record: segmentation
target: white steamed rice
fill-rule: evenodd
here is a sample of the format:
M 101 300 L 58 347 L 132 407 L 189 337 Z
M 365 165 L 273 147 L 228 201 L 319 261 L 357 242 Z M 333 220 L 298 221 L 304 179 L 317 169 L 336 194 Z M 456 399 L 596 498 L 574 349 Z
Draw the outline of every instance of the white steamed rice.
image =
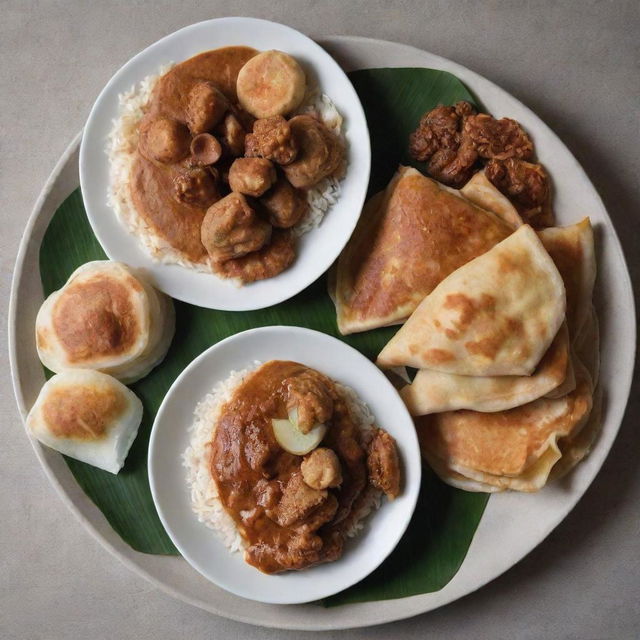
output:
M 210 272 L 209 265 L 192 262 L 149 228 L 136 210 L 131 196 L 130 183 L 131 170 L 138 139 L 138 124 L 144 114 L 144 109 L 159 78 L 174 66 L 170 63 L 160 68 L 157 74 L 147 76 L 138 85 L 119 95 L 119 115 L 113 122 L 105 150 L 108 156 L 110 170 L 107 202 L 125 228 L 138 238 L 153 258 L 162 263 L 176 264 L 199 271 Z M 309 205 L 308 213 L 293 229 L 294 234 L 299 237 L 319 226 L 331 206 L 336 203 L 340 195 L 340 181 L 345 174 L 346 165 L 336 175 L 325 179 L 306 192 Z M 342 129 L 343 120 L 331 99 L 316 88 L 308 90 L 297 113 L 314 114 L 346 144 Z
M 190 492 L 191 506 L 199 521 L 215 531 L 227 548 L 234 552 L 244 549 L 244 541 L 238 531 L 233 520 L 221 503 L 217 486 L 210 472 L 211 443 L 214 435 L 214 429 L 223 406 L 232 396 L 236 388 L 262 364 L 256 361 L 253 366 L 239 371 L 232 371 L 226 379 L 216 384 L 212 390 L 196 407 L 194 414 L 195 419 L 190 429 L 191 436 L 189 445 L 183 455 L 183 464 L 187 470 L 187 482 Z M 335 383 L 338 390 L 346 400 L 352 415 L 361 428 L 365 447 L 369 443 L 374 431 L 374 417 L 369 408 L 350 387 Z M 366 516 L 381 505 L 381 492 L 368 485 L 366 497 L 357 513 L 351 514 L 347 535 L 352 538 L 362 530 Z

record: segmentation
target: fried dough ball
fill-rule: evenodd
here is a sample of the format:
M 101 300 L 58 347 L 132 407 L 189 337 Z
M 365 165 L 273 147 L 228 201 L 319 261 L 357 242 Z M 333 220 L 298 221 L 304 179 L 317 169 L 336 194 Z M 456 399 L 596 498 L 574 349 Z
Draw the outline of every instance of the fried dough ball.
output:
M 339 459 L 333 450 L 325 447 L 319 447 L 314 450 L 304 458 L 301 464 L 301 470 L 304 481 L 307 485 L 314 489 L 319 490 L 338 487 L 342 482 L 342 473 Z
M 219 134 L 219 138 L 227 154 L 233 157 L 241 157 L 244 153 L 246 132 L 239 119 L 232 113 L 228 113 L 217 128 Z
M 542 165 L 528 162 L 514 158 L 510 158 L 504 161 L 493 159 L 488 162 L 485 168 L 486 177 L 503 193 L 512 199 L 524 220 L 535 227 L 550 226 L 554 224 L 554 219 L 550 204 L 550 188 L 548 176 Z
M 287 378 L 282 382 L 286 395 L 286 407 L 289 412 L 296 410 L 299 430 L 303 433 L 308 433 L 316 424 L 323 424 L 331 418 L 334 408 L 333 399 L 327 386 L 318 374 L 310 371 L 305 371 L 297 375 Z
M 293 118 L 288 122 L 298 147 L 298 154 L 293 162 L 283 167 L 286 177 L 293 186 L 299 188 L 308 188 L 313 186 L 336 171 L 342 162 L 344 151 L 340 140 L 323 124 L 313 117 L 308 115 L 300 115 Z
M 370 444 L 367 459 L 367 465 L 371 484 L 385 493 L 391 501 L 400 494 L 401 477 L 400 464 L 395 441 L 391 435 L 382 429 L 377 430 Z
M 461 132 L 465 120 L 476 111 L 469 102 L 462 101 L 453 106 L 439 106 L 424 114 L 417 129 L 409 137 L 409 150 L 412 157 L 420 162 L 427 162 L 427 172 L 434 178 L 451 186 L 461 186 L 470 178 L 478 156 L 473 144 L 463 139 Z
M 262 158 L 253 157 L 249 158 L 237 158 L 230 167 L 228 179 L 231 190 L 237 192 L 254 197 L 258 197 L 264 194 L 275 182 L 277 178 L 275 168 L 269 160 Z
M 294 188 L 286 179 L 280 178 L 271 189 L 260 198 L 260 202 L 269 216 L 269 221 L 274 227 L 285 228 L 291 227 L 298 223 L 308 210 L 309 205 L 304 192 Z
M 225 96 L 219 91 L 215 85 L 207 81 L 199 81 L 194 84 L 188 95 L 186 111 L 186 122 L 191 132 L 195 135 L 207 132 L 213 129 L 222 119 L 229 107 L 229 104 Z
M 285 115 L 295 110 L 301 103 L 306 90 L 306 81 L 304 72 L 293 57 L 281 51 L 270 50 L 260 53 L 247 61 L 238 74 L 236 86 L 239 103 L 244 109 L 257 118 L 266 118 L 278 115 Z
M 258 250 L 236 259 L 231 259 L 224 262 L 214 262 L 213 267 L 216 273 L 228 278 L 237 278 L 246 283 L 269 278 L 276 276 L 290 266 L 295 258 L 295 239 L 289 230 L 273 229 L 270 243 Z
M 193 160 L 200 165 L 213 165 L 219 160 L 222 154 L 222 147 L 218 140 L 212 135 L 208 133 L 202 133 L 195 136 L 192 140 L 190 145 L 190 149 Z
M 266 158 L 280 165 L 290 164 L 296 157 L 298 149 L 292 134 L 290 124 L 281 116 L 273 116 L 273 117 L 256 120 L 253 126 L 253 133 L 247 135 L 245 139 L 245 156 L 254 157 L 258 156 Z
M 173 179 L 175 197 L 178 201 L 203 208 L 207 208 L 219 200 L 221 196 L 218 189 L 214 175 L 206 169 L 201 167 L 189 167 L 183 170 Z
M 271 237 L 271 225 L 260 219 L 242 194 L 236 193 L 231 193 L 214 204 L 209 208 L 203 220 L 201 228 L 201 240 L 208 252 L 214 263 L 221 263 L 244 256 L 252 252 L 258 251 L 268 243 Z
M 149 160 L 165 164 L 176 163 L 181 161 L 189 154 L 190 138 L 189 132 L 186 126 L 176 120 L 164 117 L 143 120 L 140 128 L 138 146 L 141 154 Z
M 463 137 L 468 138 L 476 149 L 480 157 L 490 159 L 505 160 L 509 158 L 515 158 L 527 160 L 533 157 L 533 144 L 530 138 L 518 122 L 508 118 L 495 119 L 491 115 L 483 114 L 471 115 L 465 119 L 463 130 Z

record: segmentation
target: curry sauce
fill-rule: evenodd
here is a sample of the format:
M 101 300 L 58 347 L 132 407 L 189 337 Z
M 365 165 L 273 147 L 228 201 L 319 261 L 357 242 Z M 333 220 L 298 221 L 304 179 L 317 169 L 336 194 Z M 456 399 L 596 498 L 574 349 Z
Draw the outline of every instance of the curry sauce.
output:
M 297 363 L 286 361 L 270 361 L 253 373 L 236 389 L 231 398 L 223 407 L 215 426 L 211 454 L 211 474 L 217 485 L 221 502 L 234 521 L 246 545 L 245 560 L 267 574 L 303 568 L 335 560 L 341 556 L 347 532 L 357 518 L 359 509 L 372 489 L 367 468 L 367 444 L 363 440 L 363 432 L 347 405 L 347 401 L 334 382 L 319 372 Z M 341 467 L 341 482 L 339 486 L 320 491 L 305 484 L 302 462 L 310 456 L 292 455 L 283 449 L 275 438 L 271 422 L 275 418 L 286 418 L 288 414 L 290 390 L 301 375 L 305 380 L 308 400 L 315 392 L 309 389 L 309 382 L 317 385 L 316 399 L 327 392 L 332 402 L 332 411 L 321 447 L 331 449 L 336 455 Z M 395 445 L 391 439 L 395 457 Z
M 180 202 L 174 198 L 174 180 L 184 168 L 184 163 L 174 164 L 164 164 L 150 161 L 136 150 L 131 175 L 131 196 L 136 209 L 148 227 L 191 262 L 206 263 L 208 254 L 200 240 L 200 228 L 207 208 Z M 186 122 L 186 98 L 195 83 L 202 80 L 211 81 L 234 105 L 236 101 L 236 80 L 239 71 L 250 58 L 257 54 L 256 50 L 243 46 L 231 46 L 204 52 L 176 65 L 159 79 L 146 109 L 145 120 L 161 116 L 173 119 L 182 123 Z

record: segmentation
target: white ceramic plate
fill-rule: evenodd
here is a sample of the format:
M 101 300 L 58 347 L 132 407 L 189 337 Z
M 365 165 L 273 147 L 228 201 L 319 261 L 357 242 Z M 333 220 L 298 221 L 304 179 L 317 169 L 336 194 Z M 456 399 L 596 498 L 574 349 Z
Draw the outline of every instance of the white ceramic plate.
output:
M 606 398 L 602 433 L 591 455 L 574 470 L 564 483 L 551 485 L 536 495 L 502 494 L 491 497 L 463 564 L 452 580 L 440 591 L 399 599 L 339 606 L 328 610 L 313 604 L 286 606 L 259 603 L 236 597 L 197 574 L 182 558 L 144 554 L 133 550 L 112 530 L 103 515 L 79 487 L 61 456 L 34 441 L 34 450 L 44 470 L 63 501 L 97 540 L 125 565 L 168 594 L 207 611 L 247 623 L 288 629 L 325 630 L 367 626 L 389 622 L 427 612 L 465 596 L 508 570 L 534 548 L 567 516 L 595 478 L 615 439 L 624 414 L 632 378 L 636 343 L 636 323 L 630 278 L 616 233 L 598 194 L 573 155 L 547 125 L 521 103 L 487 79 L 451 61 L 403 44 L 351 37 L 331 37 L 320 42 L 346 70 L 383 67 L 429 67 L 453 72 L 495 115 L 507 115 L 522 122 L 533 135 L 538 153 L 554 178 L 560 223 L 571 223 L 588 213 L 598 228 L 597 249 L 599 272 L 596 288 L 596 301 L 601 324 L 601 381 Z M 23 417 L 32 405 L 45 379 L 37 355 L 33 333 L 35 317 L 43 298 L 38 268 L 38 252 L 43 235 L 56 209 L 78 185 L 78 137 L 57 163 L 35 206 L 18 252 L 9 312 L 9 343 L 13 382 L 18 404 Z M 577 545 L 576 554 L 585 551 Z
M 265 603 L 286 604 L 302 603 L 320 599 L 341 591 L 361 580 L 375 569 L 393 550 L 407 527 L 414 510 L 420 486 L 421 466 L 418 442 L 412 420 L 396 390 L 378 368 L 364 356 L 343 342 L 320 332 L 297 327 L 274 326 L 248 330 L 225 339 L 206 350 L 187 367 L 169 389 L 158 411 L 152 430 L 148 455 L 149 480 L 154 502 L 165 529 L 184 558 L 206 578 L 236 595 Z M 276 575 L 265 575 L 244 562 L 241 553 L 230 553 L 213 531 L 198 521 L 192 510 L 182 455 L 188 445 L 195 406 L 218 382 L 227 378 L 231 371 L 251 367 L 255 361 L 264 362 L 275 359 L 296 361 L 316 369 L 354 390 L 373 412 L 377 425 L 387 430 L 396 440 L 404 471 L 403 493 L 393 501 L 383 500 L 381 507 L 369 517 L 363 531 L 346 545 L 344 554 L 338 561 L 302 571 Z
M 359 98 L 343 70 L 319 45 L 296 30 L 276 23 L 250 18 L 221 18 L 188 26 L 158 41 L 131 59 L 109 81 L 94 104 L 85 128 L 80 151 L 80 178 L 85 206 L 94 232 L 109 257 L 146 270 L 158 288 L 175 298 L 200 306 L 217 309 L 239 311 L 267 307 L 294 296 L 325 272 L 342 250 L 357 222 L 367 190 L 370 168 L 370 145 L 366 121 Z M 331 98 L 344 118 L 344 130 L 348 145 L 348 166 L 338 202 L 331 207 L 319 227 L 304 235 L 299 241 L 297 259 L 291 267 L 276 277 L 239 287 L 212 274 L 201 273 L 176 265 L 162 264 L 152 259 L 135 236 L 128 232 L 108 205 L 109 166 L 105 146 L 112 122 L 118 113 L 118 95 L 158 70 L 163 64 L 180 62 L 203 51 L 229 45 L 249 45 L 259 50 L 280 49 L 292 55 L 303 65 L 309 76 L 315 76 L 321 90 Z

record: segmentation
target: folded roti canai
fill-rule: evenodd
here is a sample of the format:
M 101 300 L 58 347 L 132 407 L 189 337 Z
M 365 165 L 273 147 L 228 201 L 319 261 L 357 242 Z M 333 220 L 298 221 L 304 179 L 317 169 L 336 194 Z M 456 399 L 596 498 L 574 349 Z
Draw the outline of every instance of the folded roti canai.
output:
M 556 265 L 564 281 L 567 295 L 567 321 L 571 338 L 575 339 L 581 328 L 588 318 L 591 309 L 596 270 L 593 230 L 588 216 L 579 223 L 565 227 L 549 227 L 538 232 L 544 246 Z
M 563 324 L 538 366 L 531 376 L 467 376 L 444 373 L 435 370 L 423 369 L 419 370 L 411 384 L 404 387 L 400 393 L 411 414 L 415 416 L 461 409 L 470 409 L 483 412 L 493 412 L 505 410 L 528 403 L 547 394 L 562 385 L 566 378 L 570 362 L 568 328 Z
M 561 456 L 560 443 L 565 439 L 575 437 L 587 422 L 592 406 L 592 383 L 586 371 L 580 367 L 576 389 L 571 393 L 559 399 L 542 398 L 510 410 L 492 413 L 484 413 L 466 410 L 445 412 L 417 418 L 416 423 L 422 452 L 428 460 L 438 459 L 438 463 L 434 469 L 448 482 L 447 471 L 455 472 L 473 481 L 503 489 L 534 491 L 544 486 L 551 470 Z
M 566 305 L 564 284 L 558 270 L 531 226 L 524 225 L 506 239 L 487 252 L 461 267 L 442 281 L 421 303 L 408 320 L 384 348 L 378 357 L 379 367 L 387 368 L 400 365 L 470 376 L 531 375 L 546 352 L 564 320 Z
M 478 206 L 486 210 L 494 213 L 514 228 L 518 228 L 524 223 L 519 213 L 510 200 L 491 183 L 486 176 L 484 170 L 475 173 L 460 191 L 463 196 Z
M 333 297 L 336 305 L 338 326 L 342 335 L 402 323 L 426 296 L 448 275 L 464 264 L 489 250 L 513 231 L 513 227 L 494 214 L 475 205 L 457 192 L 426 177 L 413 168 L 401 167 L 382 195 L 375 196 L 364 209 L 357 228 L 338 260 L 334 281 Z

